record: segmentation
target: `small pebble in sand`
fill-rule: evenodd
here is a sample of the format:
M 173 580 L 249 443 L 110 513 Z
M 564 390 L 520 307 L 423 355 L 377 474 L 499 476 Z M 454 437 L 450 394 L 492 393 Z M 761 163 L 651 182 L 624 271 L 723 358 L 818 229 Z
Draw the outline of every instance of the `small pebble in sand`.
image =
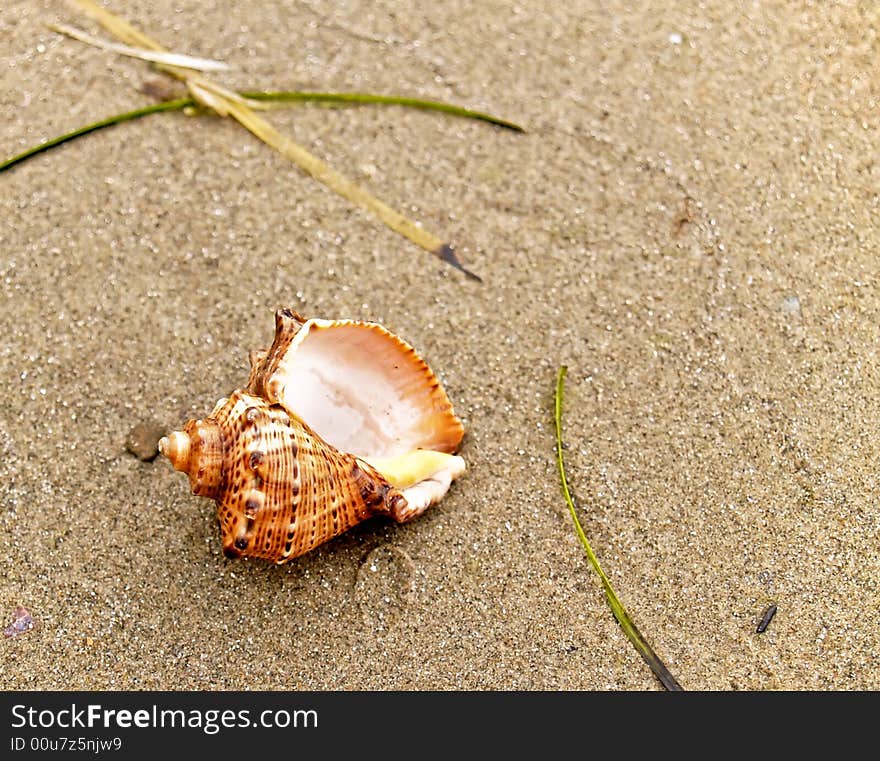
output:
M 166 427 L 153 420 L 149 420 L 136 424 L 130 431 L 126 440 L 126 450 L 142 461 L 151 461 L 158 455 L 158 442 L 167 432 Z
M 801 309 L 801 304 L 799 298 L 795 295 L 784 298 L 781 304 L 783 313 L 790 315 L 795 315 L 800 313 Z
M 185 94 L 179 87 L 163 78 L 154 78 L 143 81 L 138 90 L 142 93 L 153 98 L 157 101 L 165 101 L 185 96 Z
M 22 606 L 17 606 L 13 614 L 13 621 L 2 631 L 6 637 L 14 637 L 27 632 L 34 628 L 35 622 L 29 611 Z

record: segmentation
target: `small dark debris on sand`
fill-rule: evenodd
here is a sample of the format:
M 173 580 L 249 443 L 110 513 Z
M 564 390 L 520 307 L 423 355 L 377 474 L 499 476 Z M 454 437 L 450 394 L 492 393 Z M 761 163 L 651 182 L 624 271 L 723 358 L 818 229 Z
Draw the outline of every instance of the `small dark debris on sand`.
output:
M 126 440 L 126 450 L 142 461 L 152 461 L 158 455 L 158 442 L 166 433 L 166 427 L 153 420 L 148 420 L 137 424 L 130 431 Z
M 181 88 L 172 83 L 158 77 L 145 80 L 138 88 L 138 91 L 160 102 L 182 97 L 186 97 L 186 92 Z
M 13 620 L 3 631 L 5 637 L 14 637 L 27 632 L 33 629 L 35 625 L 35 621 L 28 610 L 22 606 L 17 606 L 13 614 Z
M 771 603 L 765 610 L 759 623 L 756 629 L 756 633 L 763 633 L 767 628 L 775 615 L 777 611 L 777 606 L 775 603 Z

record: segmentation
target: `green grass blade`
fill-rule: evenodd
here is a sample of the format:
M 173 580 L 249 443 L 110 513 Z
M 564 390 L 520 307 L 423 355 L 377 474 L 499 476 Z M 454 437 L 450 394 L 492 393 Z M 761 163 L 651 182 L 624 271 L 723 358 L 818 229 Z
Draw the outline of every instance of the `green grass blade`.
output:
M 440 112 L 455 116 L 480 120 L 505 128 L 521 132 L 525 131 L 519 125 L 482 113 L 439 102 L 411 98 L 355 93 L 281 92 L 244 92 L 238 93 L 247 99 L 277 102 L 319 102 L 343 104 L 373 104 L 396 105 Z M 0 172 L 7 170 L 33 156 L 97 130 L 156 113 L 178 111 L 196 105 L 192 98 L 185 97 L 162 102 L 116 115 L 64 134 L 31 148 L 0 163 Z
M 620 602 L 589 543 L 578 517 L 575 506 L 568 487 L 563 460 L 562 423 L 562 410 L 564 381 L 567 370 L 566 366 L 560 366 L 557 377 L 555 399 L 555 419 L 557 459 L 563 493 L 576 529 L 577 534 L 591 565 L 601 580 L 607 600 L 615 617 L 630 641 L 666 689 L 672 691 L 681 691 L 682 688 L 640 633 Z
M 33 147 L 0 163 L 0 172 L 10 168 L 33 156 L 79 137 L 109 126 L 140 118 L 155 113 L 181 110 L 186 107 L 194 104 L 191 98 L 182 98 L 174 100 L 166 101 L 113 116 L 64 134 Z
M 524 128 L 514 123 L 482 112 L 471 110 L 437 101 L 406 97 L 388 96 L 365 93 L 280 92 L 242 92 L 241 95 L 251 100 L 279 102 L 293 102 L 302 101 L 323 102 L 337 104 L 364 104 L 397 105 L 418 109 L 435 111 L 455 116 L 478 120 L 518 132 L 525 132 Z

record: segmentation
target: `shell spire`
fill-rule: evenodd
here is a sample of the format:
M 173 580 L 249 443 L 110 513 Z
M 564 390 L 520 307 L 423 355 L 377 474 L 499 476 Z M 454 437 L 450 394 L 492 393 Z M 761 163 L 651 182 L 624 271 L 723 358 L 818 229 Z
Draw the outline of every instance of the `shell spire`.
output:
M 210 418 L 206 420 L 189 420 L 182 431 L 176 431 L 161 439 L 159 443 L 159 451 L 167 456 L 176 470 L 187 473 L 194 494 L 217 499 L 224 474 L 224 448 L 221 427 Z
M 190 459 L 190 438 L 184 431 L 175 431 L 167 436 L 162 437 L 158 443 L 159 452 L 167 457 L 176 470 L 184 472 L 188 472 Z

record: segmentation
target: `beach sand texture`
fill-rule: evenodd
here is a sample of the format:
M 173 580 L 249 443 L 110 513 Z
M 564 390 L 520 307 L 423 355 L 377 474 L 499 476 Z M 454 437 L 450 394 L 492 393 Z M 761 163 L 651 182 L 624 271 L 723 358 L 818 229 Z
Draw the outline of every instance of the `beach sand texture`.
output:
M 594 549 L 640 630 L 685 688 L 709 690 L 880 689 L 880 516 L 876 465 L 880 448 L 878 231 L 880 116 L 876 61 L 880 8 L 876 3 L 579 2 L 223 2 L 115 0 L 109 7 L 172 50 L 228 61 L 236 69 L 213 77 L 234 88 L 377 92 L 444 100 L 519 122 L 527 133 L 400 107 L 330 108 L 306 105 L 270 112 L 268 120 L 388 203 L 453 242 L 480 285 L 388 230 L 228 120 L 164 113 L 92 134 L 0 174 L 0 625 L 7 626 L 18 604 L 32 612 L 37 628 L 0 642 L 0 687 L 7 689 L 527 689 L 650 690 L 660 686 L 615 622 L 575 535 L 560 489 L 554 449 L 553 396 L 557 367 L 568 365 L 564 426 L 569 479 Z M 415 346 L 437 372 L 468 431 L 461 451 L 470 468 L 440 504 L 406 526 L 374 519 L 286 566 L 223 558 L 214 511 L 163 458 L 143 463 L 124 449 L 133 426 L 151 418 L 170 429 L 201 415 L 248 378 L 247 352 L 271 342 L 274 311 L 282 305 L 312 317 L 377 320 Z M 46 29 L 51 20 L 108 35 L 61 1 L 11 0 L 0 17 L 0 159 L 91 121 L 153 102 L 142 87 L 164 79 L 147 64 L 92 48 Z M 771 601 L 779 612 L 762 635 L 755 626 Z

